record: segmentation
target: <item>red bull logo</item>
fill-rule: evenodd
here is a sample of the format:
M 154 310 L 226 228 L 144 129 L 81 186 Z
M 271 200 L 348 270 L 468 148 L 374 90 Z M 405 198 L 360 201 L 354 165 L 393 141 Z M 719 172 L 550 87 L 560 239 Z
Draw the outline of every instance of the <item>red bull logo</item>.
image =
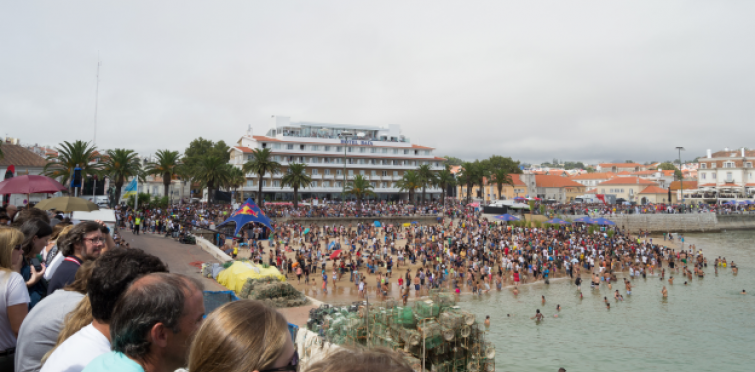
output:
M 256 217 L 254 218 L 258 217 L 258 212 L 253 209 L 247 204 L 234 213 L 234 216 L 241 215 L 250 215 Z

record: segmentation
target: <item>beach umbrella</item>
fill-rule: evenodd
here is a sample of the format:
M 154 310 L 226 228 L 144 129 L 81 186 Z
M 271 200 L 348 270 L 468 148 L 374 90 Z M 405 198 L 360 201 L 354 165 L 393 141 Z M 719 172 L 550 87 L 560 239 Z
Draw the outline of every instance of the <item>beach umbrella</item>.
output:
M 304 234 L 308 234 L 310 232 L 310 228 L 306 228 L 304 231 Z
M 412 221 L 411 224 L 414 225 L 418 225 L 418 221 Z
M 342 250 L 336 250 L 330 255 L 330 259 L 333 260 L 334 260 L 341 254 Z
M 517 221 L 521 220 L 519 218 L 509 214 L 504 214 L 502 215 L 496 216 L 493 218 L 503 221 Z
M 604 218 L 597 218 L 593 220 L 592 224 L 605 225 L 612 225 L 610 226 L 616 225 L 616 223 L 612 221 L 608 220 Z
M 751 200 L 744 200 L 739 202 L 740 205 L 751 205 L 755 204 L 755 202 Z
M 53 179 L 45 176 L 35 175 L 25 175 L 16 177 L 0 182 L 0 194 L 21 194 L 44 193 L 53 193 L 66 190 L 66 187 Z
M 574 220 L 573 222 L 578 223 L 593 223 L 593 221 L 595 221 L 588 216 L 584 216 L 586 217 L 581 217 Z
M 64 197 L 58 197 L 44 200 L 34 206 L 35 208 L 43 210 L 49 210 L 53 209 L 64 212 L 81 211 L 90 211 L 99 210 L 99 207 L 95 204 L 82 198 L 66 196 Z
M 736 200 L 732 200 L 728 201 L 722 204 L 729 205 L 735 205 L 737 204 Z M 3 192 L 0 192 L 0 195 L 1 193 Z M 0 190 L 1 191 L 3 190 Z
M 526 199 L 523 197 L 516 197 L 512 200 L 519 201 L 523 201 Z
M 374 221 L 374 226 L 377 227 L 381 227 L 381 223 L 378 221 Z
M 544 223 L 553 224 L 570 224 L 570 223 L 564 220 L 558 218 L 554 218 L 552 219 L 547 221 Z

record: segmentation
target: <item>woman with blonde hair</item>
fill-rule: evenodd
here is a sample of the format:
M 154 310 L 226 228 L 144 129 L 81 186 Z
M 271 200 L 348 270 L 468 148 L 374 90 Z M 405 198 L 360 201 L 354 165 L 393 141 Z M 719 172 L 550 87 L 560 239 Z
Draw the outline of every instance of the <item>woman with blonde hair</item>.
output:
M 275 372 L 298 371 L 298 356 L 288 329 L 288 325 L 282 314 L 261 302 L 249 300 L 242 300 L 226 304 L 209 314 L 196 334 L 190 349 L 188 370 L 192 372 Z
M 18 229 L 7 227 L 0 227 L 0 371 L 14 371 L 14 359 L 18 333 L 21 326 L 28 313 L 28 306 L 30 298 L 25 281 L 20 273 L 23 265 L 23 257 L 22 244 L 24 240 L 24 234 Z

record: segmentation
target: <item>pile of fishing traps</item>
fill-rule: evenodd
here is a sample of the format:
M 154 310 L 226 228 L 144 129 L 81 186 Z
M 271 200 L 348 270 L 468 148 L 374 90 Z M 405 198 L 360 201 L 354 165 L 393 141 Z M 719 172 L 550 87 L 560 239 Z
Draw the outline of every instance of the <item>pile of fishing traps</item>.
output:
M 273 277 L 267 277 L 255 279 L 249 278 L 244 284 L 239 294 L 241 298 L 246 298 L 261 301 L 278 308 L 287 307 L 295 307 L 304 305 L 308 303 L 308 299 L 299 291 L 294 288 L 291 284 L 280 281 Z
M 413 305 L 404 307 L 394 300 L 377 303 L 355 302 L 351 305 L 338 307 L 326 304 L 311 310 L 307 328 L 311 331 L 319 334 L 325 341 L 340 345 L 358 345 L 370 347 L 386 347 L 401 352 L 408 363 L 418 372 L 422 372 L 422 360 L 424 356 L 426 370 L 437 372 L 495 372 L 495 346 L 485 340 L 485 328 L 472 313 L 462 310 L 456 306 L 454 294 L 432 289 L 429 296 L 416 301 Z

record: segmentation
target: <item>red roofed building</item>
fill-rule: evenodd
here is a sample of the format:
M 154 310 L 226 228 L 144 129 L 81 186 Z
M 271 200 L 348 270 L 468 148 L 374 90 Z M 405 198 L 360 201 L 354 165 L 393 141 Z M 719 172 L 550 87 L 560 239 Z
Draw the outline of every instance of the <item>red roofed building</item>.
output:
M 641 170 L 645 170 L 645 166 L 641 164 L 635 163 L 601 163 L 596 166 L 596 172 L 606 172 L 619 173 L 624 171 L 629 172 L 636 172 Z
M 639 203 L 642 204 L 652 203 L 656 204 L 663 203 L 667 203 L 669 199 L 668 195 L 669 195 L 668 189 L 666 189 L 656 186 L 649 186 L 639 192 Z
M 578 196 L 584 194 L 586 186 L 576 182 L 567 177 L 551 175 L 524 174 L 519 177 L 523 183 L 527 188 L 529 197 L 537 197 L 546 200 L 552 200 L 556 202 L 563 203 L 571 201 Z
M 711 154 L 711 150 L 707 150 L 707 156 L 698 159 L 697 180 L 699 184 L 699 190 L 698 197 L 707 201 L 713 201 L 719 198 L 751 199 L 755 194 L 755 171 L 753 167 L 755 160 L 755 150 L 748 150 L 744 148 L 736 149 L 726 149 Z
M 604 182 L 600 183 L 597 188 L 599 194 L 607 194 L 616 196 L 617 199 L 623 199 L 626 201 L 640 202 L 639 194 L 649 186 L 658 186 L 658 184 L 642 178 L 629 176 L 631 177 L 616 177 Z
M 444 169 L 445 159 L 434 155 L 434 148 L 410 143 L 409 139 L 402 135 L 400 127 L 396 125 L 385 127 L 349 125 L 309 122 L 292 122 L 289 117 L 273 116 L 272 122 L 264 136 L 253 135 L 251 126 L 231 150 L 230 164 L 240 168 L 253 157 L 254 150 L 271 149 L 273 160 L 283 165 L 280 173 L 266 175 L 260 180 L 257 175 L 247 174 L 247 181 L 242 189 L 243 197 L 254 197 L 261 182 L 264 193 L 272 198 L 283 199 L 292 198 L 292 188 L 283 186 L 281 181 L 290 164 L 297 163 L 305 164 L 307 173 L 312 179 L 311 186 L 299 190 L 300 198 L 341 199 L 345 179 L 347 185 L 358 174 L 368 179 L 379 199 L 388 200 L 406 199 L 408 195 L 397 188 L 396 184 L 408 170 L 415 170 L 422 165 L 429 165 L 432 171 L 438 172 Z M 439 187 L 429 187 L 426 191 L 429 198 L 439 199 L 441 191 Z
M 615 176 L 615 174 L 611 172 L 603 172 L 599 173 L 587 173 L 570 177 L 570 179 L 585 186 L 595 186 L 602 182 L 609 180 Z

